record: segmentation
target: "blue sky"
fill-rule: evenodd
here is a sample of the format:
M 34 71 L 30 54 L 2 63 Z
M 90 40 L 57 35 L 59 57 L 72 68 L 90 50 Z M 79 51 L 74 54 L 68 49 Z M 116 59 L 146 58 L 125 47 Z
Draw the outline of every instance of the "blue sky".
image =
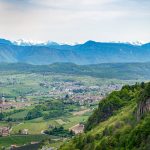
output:
M 47 41 L 47 40 L 59 42 L 71 43 L 78 42 L 80 43 L 88 40 L 103 41 L 127 41 L 131 42 L 133 41 L 150 42 L 150 0 L 0 0 L 0 37 L 5 38 L 12 40 L 23 39 L 31 41 Z

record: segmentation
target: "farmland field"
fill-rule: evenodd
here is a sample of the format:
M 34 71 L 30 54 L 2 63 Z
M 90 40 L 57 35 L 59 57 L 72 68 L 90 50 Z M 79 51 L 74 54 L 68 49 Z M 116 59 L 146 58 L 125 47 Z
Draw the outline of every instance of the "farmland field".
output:
M 0 137 L 0 146 L 4 146 L 8 147 L 12 145 L 16 145 L 20 146 L 25 144 L 29 144 L 34 141 L 34 142 L 38 142 L 49 137 L 50 136 L 44 135 L 11 135 L 13 136 L 4 137 Z

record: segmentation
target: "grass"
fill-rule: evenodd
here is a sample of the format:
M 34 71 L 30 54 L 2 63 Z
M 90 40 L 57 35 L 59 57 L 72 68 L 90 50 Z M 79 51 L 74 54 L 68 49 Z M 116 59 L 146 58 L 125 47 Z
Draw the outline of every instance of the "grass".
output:
M 134 102 L 133 104 L 125 107 L 126 108 L 121 109 L 119 113 L 116 113 L 118 114 L 111 117 L 107 120 L 101 123 L 98 124 L 100 125 L 97 125 L 94 129 L 89 132 L 90 134 L 94 135 L 98 133 L 102 133 L 105 127 L 107 126 L 111 126 L 115 124 L 115 123 L 119 121 L 123 121 L 127 118 L 129 118 L 129 116 L 132 116 L 132 113 L 135 107 L 135 106 Z
M 0 126 L 8 126 L 9 123 L 8 122 L 0 121 Z
M 10 127 L 12 127 L 17 125 L 17 123 L 16 122 L 12 122 L 0 121 L 0 127 L 7 127 L 5 126 Z
M 55 119 L 47 120 L 43 120 L 43 118 L 42 117 L 38 118 L 23 122 L 17 125 L 12 128 L 12 132 L 10 133 L 14 134 L 18 134 L 19 130 L 28 129 L 29 134 L 38 134 L 42 133 L 40 132 L 49 128 L 49 126 L 58 126 L 62 125 L 65 129 L 68 129 L 73 126 L 81 122 L 85 122 L 88 118 L 89 116 L 87 115 L 75 116 L 69 115 L 71 116 L 65 117 L 67 116 Z
M 81 115 L 83 116 L 69 116 L 71 117 L 67 118 L 67 122 L 68 123 L 64 124 L 64 128 L 67 129 L 81 122 L 85 122 L 88 118 L 90 116 Z
M 30 144 L 32 141 L 37 142 L 38 142 L 49 137 L 50 136 L 44 135 L 10 135 L 12 136 L 4 137 L 0 137 L 0 146 L 10 147 L 12 145 L 18 145 L 18 146 L 26 144 Z
M 57 119 L 56 121 L 59 125 L 63 125 L 67 123 L 65 122 L 61 119 Z
M 58 140 L 56 141 L 52 141 L 49 145 L 48 143 L 48 147 L 51 147 L 58 148 L 62 145 L 64 141 L 62 140 Z
M 14 126 L 11 133 L 14 134 L 16 134 L 20 131 L 18 130 L 28 129 L 29 134 L 40 134 L 41 132 L 42 131 L 48 129 L 49 125 L 56 126 L 54 125 L 58 125 L 54 120 L 44 121 L 37 121 L 39 120 L 35 121 L 31 120 L 33 121 L 22 122 L 24 123 L 19 124 L 16 126 Z
M 25 111 L 18 112 L 11 115 L 8 117 L 15 119 L 21 119 L 25 118 L 28 112 L 28 110 L 23 110 Z

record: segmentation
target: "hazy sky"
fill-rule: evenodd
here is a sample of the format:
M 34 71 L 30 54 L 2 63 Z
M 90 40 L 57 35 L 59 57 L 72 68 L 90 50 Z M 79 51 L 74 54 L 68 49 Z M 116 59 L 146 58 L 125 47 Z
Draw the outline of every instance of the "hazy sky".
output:
M 83 42 L 88 40 L 105 41 L 135 41 L 150 42 L 150 0 L 0 0 L 0 38 L 6 38 L 12 40 L 22 39 L 36 41 L 45 41 L 49 40 L 51 41 L 71 43 L 74 42 Z

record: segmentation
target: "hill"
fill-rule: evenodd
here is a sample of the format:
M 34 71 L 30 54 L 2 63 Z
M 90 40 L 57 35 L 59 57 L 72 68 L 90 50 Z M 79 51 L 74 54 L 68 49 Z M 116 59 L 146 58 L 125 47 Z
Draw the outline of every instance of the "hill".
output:
M 124 150 L 128 149 L 133 150 L 150 150 L 150 144 L 149 142 L 150 138 L 150 83 L 145 84 L 141 83 L 142 84 L 137 84 L 133 86 L 125 86 L 119 91 L 112 92 L 111 94 L 99 103 L 99 107 L 94 112 L 89 119 L 85 126 L 85 133 L 74 137 L 71 141 L 67 142 L 62 146 L 61 146 L 60 150 L 69 150 L 71 146 L 73 150 L 120 150 Z
M 18 72 L 22 73 L 24 72 L 37 73 L 46 74 L 50 73 L 59 74 L 68 74 L 72 75 L 89 76 L 100 78 L 107 78 L 112 79 L 110 78 L 123 79 L 129 80 L 132 79 L 150 79 L 149 75 L 150 73 L 150 63 L 111 63 L 105 64 L 85 65 L 78 65 L 70 63 L 56 63 L 49 65 L 33 65 L 21 63 L 15 63 L 11 64 L 7 63 L 0 63 L 0 71 L 3 72 Z
M 13 63 L 17 62 L 34 64 L 38 64 L 40 65 L 45 64 L 49 64 L 57 62 L 68 62 L 82 65 L 89 64 L 107 63 L 126 62 L 145 62 L 150 60 L 150 45 L 149 43 L 141 45 L 134 45 L 126 43 L 106 43 L 91 41 L 87 41 L 86 43 L 74 45 L 61 45 L 56 43 L 52 43 L 42 44 L 41 45 L 37 44 L 38 45 L 26 44 L 18 45 L 9 41 L 4 39 L 0 39 L 0 62 L 9 62 Z

